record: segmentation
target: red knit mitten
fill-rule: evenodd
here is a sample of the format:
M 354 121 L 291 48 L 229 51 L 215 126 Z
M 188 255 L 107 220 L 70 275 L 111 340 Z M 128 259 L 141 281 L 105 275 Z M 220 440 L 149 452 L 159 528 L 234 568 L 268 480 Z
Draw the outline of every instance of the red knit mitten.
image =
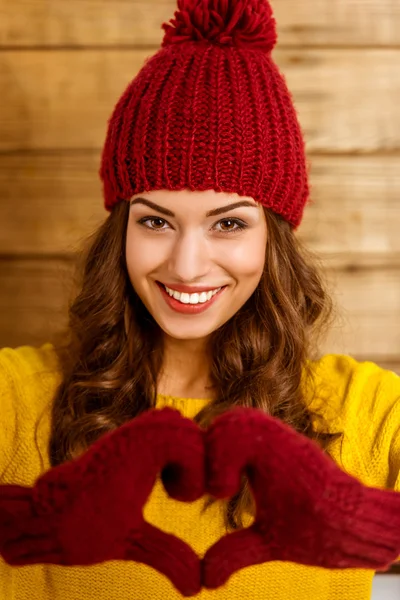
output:
M 88 565 L 110 560 L 131 560 L 147 564 L 166 575 L 184 596 L 196 595 L 201 587 L 200 561 L 193 549 L 177 537 L 166 533 L 144 521 L 142 509 L 149 496 L 159 471 L 169 496 L 182 501 L 195 501 L 204 494 L 204 437 L 197 425 L 170 408 L 150 410 L 97 440 L 83 455 L 48 471 L 37 480 L 32 488 L 15 485 L 0 486 L 0 552 L 9 565 L 21 565 L 48 563 L 63 565 Z
M 241 472 L 245 469 L 256 503 L 256 515 L 254 523 L 248 528 L 226 535 L 208 549 L 203 560 L 203 585 L 208 588 L 216 588 L 224 584 L 234 572 L 244 567 L 269 561 L 290 561 L 308 565 L 329 568 L 362 568 L 386 571 L 400 554 L 400 494 L 393 491 L 365 487 L 355 478 L 345 473 L 323 453 L 317 443 L 300 434 L 279 420 L 267 415 L 260 410 L 251 408 L 237 408 L 217 417 L 206 433 L 207 493 L 219 498 L 232 496 L 239 490 Z

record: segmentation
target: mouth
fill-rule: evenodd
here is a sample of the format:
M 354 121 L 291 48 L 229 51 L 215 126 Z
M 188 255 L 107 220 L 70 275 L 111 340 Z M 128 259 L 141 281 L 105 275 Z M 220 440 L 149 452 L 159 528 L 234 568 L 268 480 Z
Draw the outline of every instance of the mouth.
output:
M 167 293 L 171 292 L 178 292 L 179 294 L 186 293 L 190 295 L 197 293 L 200 295 L 203 293 L 215 292 L 227 286 L 215 286 L 212 288 L 205 288 L 200 291 L 194 287 L 193 286 L 193 291 L 182 291 L 173 287 L 172 288 L 167 286 L 167 285 L 160 281 L 156 281 L 157 284 L 160 285 L 166 289 Z
M 156 283 L 161 292 L 162 297 L 170 308 L 175 311 L 186 314 L 196 314 L 204 311 L 211 307 L 218 299 L 225 290 L 227 285 L 216 288 L 219 291 L 210 290 L 213 292 L 210 298 L 205 295 L 205 293 L 198 293 L 196 297 L 194 298 L 195 302 L 189 302 L 189 294 L 183 295 L 184 301 L 183 303 L 181 294 L 178 298 L 176 298 L 168 292 L 164 284 L 156 280 Z

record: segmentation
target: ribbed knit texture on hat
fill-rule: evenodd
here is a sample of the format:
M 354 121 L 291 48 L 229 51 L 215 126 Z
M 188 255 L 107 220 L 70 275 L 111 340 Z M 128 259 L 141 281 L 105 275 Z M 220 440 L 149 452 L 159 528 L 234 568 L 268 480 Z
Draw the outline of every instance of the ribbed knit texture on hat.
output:
M 268 0 L 178 0 L 179 8 L 171 25 L 163 24 L 166 33 L 160 50 L 147 61 L 119 99 L 110 118 L 100 168 L 106 210 L 110 211 L 116 203 L 139 193 L 158 189 L 177 190 L 187 189 L 199 191 L 210 189 L 251 197 L 281 216 L 295 228 L 300 224 L 309 193 L 308 177 L 304 142 L 293 101 L 283 76 L 272 59 L 271 52 L 276 41 L 275 21 Z

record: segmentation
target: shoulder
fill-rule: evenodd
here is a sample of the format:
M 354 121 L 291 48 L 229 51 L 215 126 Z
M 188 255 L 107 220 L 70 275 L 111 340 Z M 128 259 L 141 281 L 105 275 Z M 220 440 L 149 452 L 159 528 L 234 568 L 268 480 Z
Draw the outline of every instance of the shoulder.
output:
M 4 481 L 6 471 L 14 473 L 18 462 L 25 461 L 34 453 L 37 442 L 36 436 L 38 423 L 43 415 L 50 406 L 51 400 L 61 379 L 56 353 L 51 343 L 47 343 L 37 348 L 32 346 L 21 346 L 17 348 L 2 347 L 0 351 L 0 479 Z
M 318 392 L 315 403 L 337 429 L 343 431 L 345 438 L 343 449 L 357 455 L 364 467 L 366 483 L 375 487 L 395 488 L 400 466 L 400 376 L 393 371 L 386 369 L 371 361 L 358 361 L 349 355 L 327 354 L 312 363 L 318 385 Z
M 46 343 L 39 347 L 36 347 L 27 345 L 16 348 L 4 347 L 0 349 L 0 368 L 3 372 L 7 372 L 15 378 L 33 375 L 39 372 L 53 372 L 58 369 L 58 363 L 56 354 L 52 343 Z
M 6 347 L 0 348 L 0 384 L 4 395 L 6 391 L 13 391 L 20 397 L 20 401 L 23 402 L 26 395 L 30 396 L 36 389 L 36 384 L 40 388 L 47 383 L 53 384 L 58 381 L 60 373 L 57 356 L 52 343 L 46 343 L 39 347 L 28 346 L 28 345 L 15 348 Z
M 27 417 L 38 408 L 46 399 L 46 388 L 52 389 L 59 381 L 60 372 L 56 353 L 51 343 L 46 343 L 39 347 L 27 346 L 21 346 L 17 348 L 4 347 L 0 349 L 0 375 L 1 407 L 10 411 L 19 412 Z
M 400 398 L 400 377 L 394 371 L 388 370 L 371 361 L 358 361 L 349 355 L 337 354 L 326 354 L 316 361 L 310 363 L 314 372 L 320 395 L 325 398 L 329 397 L 333 407 L 345 422 L 355 418 L 365 417 L 368 421 L 368 426 L 372 427 L 376 424 L 371 421 L 371 417 L 383 416 L 390 411 Z

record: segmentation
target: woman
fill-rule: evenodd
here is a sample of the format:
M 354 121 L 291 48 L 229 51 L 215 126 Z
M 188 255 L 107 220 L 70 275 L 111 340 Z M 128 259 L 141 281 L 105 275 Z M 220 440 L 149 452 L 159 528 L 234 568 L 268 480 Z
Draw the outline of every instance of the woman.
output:
M 316 260 L 295 237 L 309 194 L 304 142 L 290 94 L 270 54 L 276 42 L 275 22 L 267 0 L 189 2 L 182 0 L 171 24 L 164 24 L 165 34 L 161 50 L 147 62 L 119 100 L 110 119 L 100 169 L 108 218 L 90 240 L 81 262 L 81 288 L 70 309 L 68 330 L 63 337 L 38 348 L 26 347 L 0 350 L 0 380 L 4 429 L 1 435 L 0 483 L 31 487 L 40 475 L 82 456 L 100 441 L 164 407 L 173 407 L 204 431 L 234 407 L 256 408 L 290 427 L 297 442 L 301 435 L 317 443 L 323 456 L 366 485 L 400 491 L 400 377 L 369 362 L 359 363 L 350 356 L 318 353 L 318 342 L 331 323 L 332 305 Z M 148 560 L 110 560 L 91 564 L 44 561 L 26 558 L 23 568 L 0 561 L 0 596 L 37 599 L 179 598 L 182 591 Z M 232 598 L 369 599 L 374 568 L 323 568 L 302 564 L 300 560 L 264 560 L 218 579 L 225 561 L 222 555 L 215 571 L 214 592 L 203 588 L 198 597 Z M 231 499 L 200 495 L 189 503 L 168 495 L 159 477 L 143 509 L 147 522 L 186 541 L 200 557 L 228 531 L 241 530 L 253 522 L 255 507 L 246 476 Z M 232 460 L 241 447 L 239 434 L 232 442 Z M 149 444 L 144 443 L 133 458 L 148 456 Z M 85 499 L 96 507 L 94 494 Z M 284 475 L 295 478 L 296 468 Z M 153 554 L 167 551 L 159 546 Z

